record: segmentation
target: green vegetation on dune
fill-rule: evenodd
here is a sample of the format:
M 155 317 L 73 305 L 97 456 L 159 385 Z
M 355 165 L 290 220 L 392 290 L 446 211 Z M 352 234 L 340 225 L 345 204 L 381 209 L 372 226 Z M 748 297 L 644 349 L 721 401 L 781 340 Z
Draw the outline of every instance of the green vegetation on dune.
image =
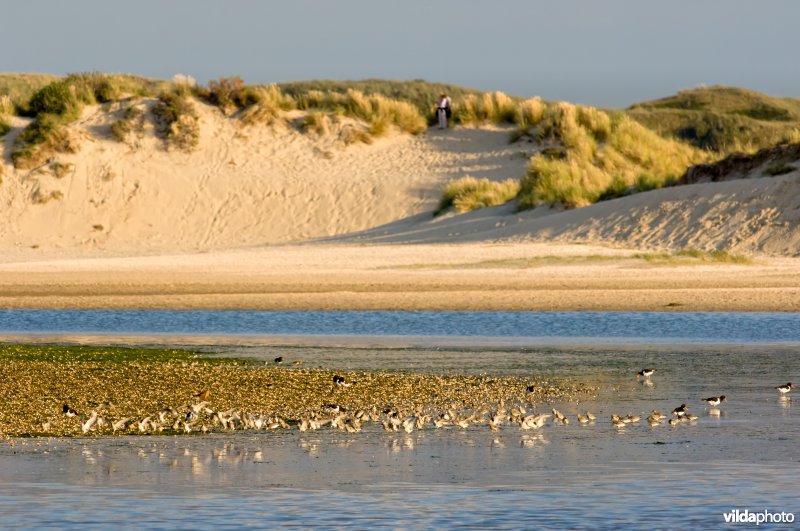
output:
M 407 102 L 413 105 L 425 116 L 430 120 L 434 120 L 433 111 L 440 94 L 445 93 L 451 97 L 455 104 L 459 104 L 470 96 L 478 96 L 483 93 L 478 90 L 451 84 L 438 83 L 419 80 L 398 81 L 375 79 L 356 81 L 317 80 L 282 83 L 278 85 L 285 94 L 299 100 L 311 92 L 335 93 L 344 94 L 351 90 L 359 91 L 368 96 L 378 95 L 393 99 Z
M 303 126 L 319 133 L 327 130 L 331 117 L 344 116 L 361 120 L 368 127 L 362 136 L 365 141 L 386 134 L 391 126 L 408 133 L 417 134 L 425 130 L 427 124 L 420 110 L 411 102 L 386 96 L 378 92 L 366 93 L 351 87 L 345 90 L 285 89 L 278 85 L 246 85 L 239 77 L 218 79 L 209 83 L 207 88 L 199 88 L 196 93 L 202 98 L 226 112 L 237 113 L 245 123 L 265 122 L 270 123 L 277 119 L 279 112 L 297 109 L 308 111 L 312 117 L 304 121 Z M 318 86 L 310 81 L 308 87 Z M 320 82 L 319 86 L 327 86 L 326 82 Z M 318 113 L 331 115 L 324 118 Z
M 626 111 L 630 117 L 662 135 L 687 141 L 698 147 L 724 153 L 739 151 L 751 152 L 781 143 L 800 141 L 800 100 L 789 98 L 777 98 L 741 88 L 715 86 L 683 91 L 675 95 L 653 101 L 635 104 Z
M 10 131 L 11 127 L 10 123 L 7 121 L 6 117 L 1 114 L 0 115 L 0 138 L 1 138 Z
M 675 182 L 689 166 L 707 160 L 706 153 L 675 140 L 661 138 L 656 134 L 619 112 L 610 113 L 589 107 L 577 106 L 562 102 L 545 106 L 541 113 L 530 115 L 520 127 L 524 129 L 521 135 L 532 137 L 552 146 L 532 158 L 520 192 L 520 208 L 530 208 L 541 204 L 560 205 L 568 208 L 584 206 L 600 200 L 661 187 Z
M 154 115 L 158 119 L 160 131 L 164 138 L 168 147 L 172 147 L 182 151 L 191 151 L 196 147 L 199 141 L 200 128 L 198 115 L 192 103 L 188 92 L 177 89 L 162 92 L 152 110 Z
M 65 127 L 78 118 L 84 106 L 88 104 L 113 102 L 126 95 L 141 96 L 151 95 L 164 86 L 165 82 L 120 74 L 83 73 L 73 74 L 45 85 L 32 94 L 27 104 L 28 112 L 34 119 L 22 132 L 15 141 L 12 157 L 15 166 L 24 169 L 36 167 L 49 158 L 55 152 L 71 152 L 76 148 L 70 141 Z
M 0 73 L 0 100 L 5 95 L 8 99 L 10 109 L 0 109 L 0 113 L 13 114 L 27 114 L 29 111 L 29 102 L 33 94 L 40 89 L 50 83 L 58 79 L 58 76 L 43 74 L 32 74 Z
M 520 191 L 520 182 L 514 179 L 510 179 L 500 182 L 490 180 L 486 178 L 478 179 L 471 176 L 467 176 L 450 182 L 445 187 L 438 209 L 434 214 L 435 216 L 453 207 L 459 213 L 467 212 L 481 208 L 503 204 L 515 198 Z
M 130 96 L 157 98 L 152 114 L 167 146 L 191 151 L 199 141 L 199 117 L 193 101 L 196 97 L 247 125 L 283 123 L 317 135 L 337 134 L 344 145 L 360 142 L 368 143 L 394 129 L 413 134 L 422 133 L 433 118 L 434 102 L 443 91 L 453 99 L 453 123 L 473 126 L 496 124 L 513 126 L 510 142 L 527 141 L 541 145 L 520 181 L 493 182 L 466 177 L 447 184 L 438 212 L 452 207 L 461 212 L 503 203 L 517 197 L 521 210 L 543 204 L 574 208 L 607 199 L 679 183 L 679 178 L 691 166 L 723 158 L 734 150 L 752 151 L 783 142 L 800 142 L 800 100 L 772 97 L 739 88 L 715 87 L 691 90 L 658 100 L 636 104 L 621 112 L 531 98 L 524 100 L 498 92 L 483 92 L 468 88 L 420 80 L 406 81 L 375 80 L 349 81 L 318 80 L 267 85 L 248 85 L 238 77 L 220 78 L 200 87 L 187 76 L 177 76 L 170 82 L 119 74 L 87 73 L 62 77 L 8 74 L 0 75 L 0 136 L 11 128 L 3 115 L 22 112 L 34 119 L 15 140 L 12 157 L 17 168 L 34 168 L 58 153 L 77 149 L 66 127 L 77 119 L 86 104 L 115 102 Z M 151 117 L 131 101 L 128 112 L 111 126 L 113 138 L 124 142 L 135 124 Z M 766 173 L 775 175 L 793 171 L 792 161 L 771 166 Z M 286 111 L 306 111 L 289 115 Z

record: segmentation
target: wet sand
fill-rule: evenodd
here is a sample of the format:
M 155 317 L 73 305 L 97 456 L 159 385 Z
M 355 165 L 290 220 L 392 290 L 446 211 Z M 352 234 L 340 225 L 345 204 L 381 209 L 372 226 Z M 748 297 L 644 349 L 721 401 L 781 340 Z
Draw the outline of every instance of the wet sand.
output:
M 291 245 L 186 255 L 141 257 L 95 258 L 26 253 L 6 256 L 6 263 L 0 263 L 0 308 L 210 309 L 297 310 L 583 310 L 606 311 L 800 311 L 800 259 L 757 257 L 750 264 L 704 263 L 682 260 L 646 260 L 634 258 L 634 251 L 593 246 L 521 243 L 511 244 L 413 245 L 347 245 L 325 244 Z

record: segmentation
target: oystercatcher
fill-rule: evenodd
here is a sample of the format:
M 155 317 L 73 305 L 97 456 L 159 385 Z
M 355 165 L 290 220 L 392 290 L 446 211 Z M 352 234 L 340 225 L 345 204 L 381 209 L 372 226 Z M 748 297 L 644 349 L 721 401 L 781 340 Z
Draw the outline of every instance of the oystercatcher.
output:
M 725 395 L 721 395 L 717 397 L 712 397 L 702 399 L 709 405 L 709 406 L 714 407 L 727 400 L 726 396 Z
M 348 387 L 352 384 L 346 382 L 344 376 L 334 375 L 333 378 L 333 383 L 339 386 Z
M 794 386 L 790 381 L 789 383 L 776 387 L 777 390 L 783 395 L 789 393 Z
M 636 373 L 637 374 L 637 378 L 643 378 L 648 379 L 653 375 L 656 370 L 657 369 L 651 368 L 646 368 Z

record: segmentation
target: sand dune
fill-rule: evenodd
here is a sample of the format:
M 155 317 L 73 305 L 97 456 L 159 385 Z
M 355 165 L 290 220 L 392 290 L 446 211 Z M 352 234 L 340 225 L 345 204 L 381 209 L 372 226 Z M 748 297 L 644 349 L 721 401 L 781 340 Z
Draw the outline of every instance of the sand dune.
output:
M 78 124 L 71 127 L 71 136 L 79 147 L 76 154 L 58 154 L 58 163 L 71 165 L 65 175 L 57 178 L 51 166 L 32 171 L 15 171 L 9 162 L 13 139 L 25 122 L 17 119 L 17 128 L 4 139 L 5 178 L 0 188 L 0 204 L 7 205 L 0 214 L 0 246 L 8 249 L 21 248 L 59 249 L 63 252 L 129 254 L 201 250 L 248 246 L 334 235 L 366 229 L 435 208 L 445 181 L 468 174 L 495 179 L 519 178 L 534 147 L 508 146 L 506 129 L 431 130 L 419 136 L 394 134 L 369 144 L 343 145 L 336 129 L 324 136 L 303 133 L 290 125 L 243 125 L 238 120 L 227 118 L 218 109 L 196 102 L 201 127 L 199 147 L 192 154 L 166 150 L 148 120 L 142 133 L 126 144 L 110 138 L 110 125 L 122 114 L 120 109 L 87 108 Z M 294 112 L 287 120 L 301 121 L 303 117 Z
M 197 100 L 201 128 L 199 146 L 192 154 L 167 150 L 148 119 L 140 132 L 124 144 L 111 139 L 110 125 L 121 116 L 122 106 L 88 107 L 69 133 L 78 153 L 57 155 L 61 173 L 52 164 L 33 171 L 14 170 L 9 161 L 13 140 L 25 122 L 21 118 L 3 143 L 4 180 L 0 188 L 0 245 L 7 257 L 132 255 L 203 251 L 335 237 L 334 241 L 365 243 L 448 243 L 486 241 L 572 242 L 654 249 L 702 249 L 793 256 L 800 252 L 800 170 L 776 178 L 763 177 L 763 168 L 748 168 L 752 178 L 694 184 L 644 193 L 569 211 L 544 208 L 518 213 L 512 204 L 457 216 L 431 217 L 446 181 L 466 175 L 494 179 L 519 178 L 537 145 L 525 142 L 509 145 L 506 128 L 430 130 L 419 136 L 392 134 L 369 144 L 345 145 L 340 138 L 344 128 L 358 126 L 344 118 L 325 136 L 301 132 L 302 111 L 287 113 L 278 125 L 246 125 Z M 140 100 L 140 107 L 152 106 L 151 100 Z

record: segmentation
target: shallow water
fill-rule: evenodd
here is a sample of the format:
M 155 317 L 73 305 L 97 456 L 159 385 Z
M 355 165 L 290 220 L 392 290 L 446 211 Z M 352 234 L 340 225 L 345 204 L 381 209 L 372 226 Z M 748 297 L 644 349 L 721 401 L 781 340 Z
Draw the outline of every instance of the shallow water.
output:
M 506 427 L 494 434 L 484 427 L 387 433 L 372 424 L 356 435 L 332 431 L 217 434 L 205 436 L 78 439 L 20 439 L 0 444 L 0 526 L 226 528 L 245 526 L 290 525 L 418 528 L 465 527 L 537 528 L 542 527 L 642 528 L 715 527 L 725 524 L 722 513 L 735 509 L 790 511 L 800 518 L 800 449 L 800 398 L 779 398 L 774 386 L 800 379 L 800 357 L 794 345 L 743 343 L 722 344 L 662 342 L 619 346 L 539 346 L 529 339 L 524 347 L 426 347 L 368 346 L 356 347 L 216 345 L 205 350 L 270 360 L 276 355 L 303 360 L 305 365 L 347 370 L 375 369 L 555 376 L 597 386 L 597 395 L 579 403 L 549 403 L 574 418 L 568 426 L 548 425 L 537 433 Z M 644 422 L 617 431 L 608 420 L 611 413 L 645 415 L 654 408 L 667 413 L 683 402 L 701 418 L 693 425 L 648 427 Z M 711 415 L 702 397 L 728 394 L 719 416 Z M 649 386 L 637 381 L 635 372 L 646 365 L 658 368 Z M 594 425 L 580 426 L 573 414 L 589 409 L 599 417 Z
M 0 310 L 0 333 L 35 333 L 170 334 L 237 335 L 430 336 L 478 338 L 532 338 L 562 344 L 564 339 L 591 345 L 610 342 L 615 344 L 672 343 L 800 343 L 800 313 L 606 312 L 528 312 L 382 311 L 206 311 L 106 310 Z

